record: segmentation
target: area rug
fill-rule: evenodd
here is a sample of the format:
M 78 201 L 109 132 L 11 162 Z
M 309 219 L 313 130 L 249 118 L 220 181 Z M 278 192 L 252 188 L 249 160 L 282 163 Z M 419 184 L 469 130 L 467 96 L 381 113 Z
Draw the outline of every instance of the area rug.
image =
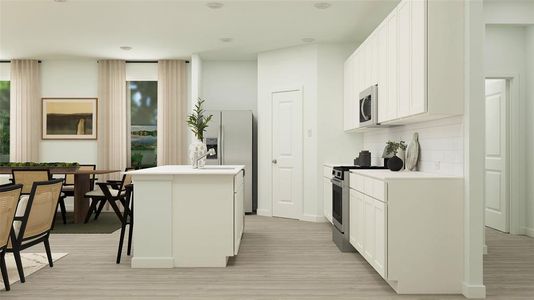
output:
M 24 274 L 26 279 L 32 274 L 44 267 L 48 267 L 48 261 L 47 257 L 45 253 L 21 253 L 22 264 L 24 269 Z M 6 262 L 10 284 L 17 282 L 20 280 L 16 266 L 16 264 L 12 253 L 6 253 Z M 52 258 L 54 262 L 68 255 L 68 253 L 52 253 Z M 4 290 L 5 288 L 0 276 L 0 290 Z
M 67 224 L 63 224 L 63 221 L 59 212 L 56 216 L 54 228 L 51 233 L 54 234 L 108 234 L 112 233 L 121 228 L 121 223 L 117 216 L 114 212 L 102 212 L 97 221 L 91 218 L 88 223 L 74 224 L 73 217 L 74 217 L 73 213 L 67 212 Z

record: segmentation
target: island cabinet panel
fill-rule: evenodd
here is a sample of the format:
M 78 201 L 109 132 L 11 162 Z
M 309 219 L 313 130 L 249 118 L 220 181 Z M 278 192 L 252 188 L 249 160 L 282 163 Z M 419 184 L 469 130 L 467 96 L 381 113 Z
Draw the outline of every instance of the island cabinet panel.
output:
M 136 223 L 133 242 L 134 250 L 132 261 L 132 268 L 212 267 L 226 267 L 228 258 L 238 254 L 242 235 L 244 230 L 244 186 L 243 166 L 208 167 L 204 169 L 193 169 L 189 166 L 162 166 L 153 168 L 127 172 L 133 176 L 135 196 L 135 205 L 134 216 Z
M 463 274 L 463 178 L 416 172 L 395 172 L 379 170 L 356 170 L 351 172 L 350 189 L 350 242 L 367 261 L 393 288 L 398 294 L 418 294 L 422 293 L 435 294 L 461 293 Z

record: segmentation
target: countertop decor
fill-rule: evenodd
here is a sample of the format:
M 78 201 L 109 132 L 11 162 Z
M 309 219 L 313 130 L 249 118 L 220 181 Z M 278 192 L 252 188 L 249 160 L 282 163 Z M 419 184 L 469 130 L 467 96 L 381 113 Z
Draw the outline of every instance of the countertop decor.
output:
M 192 167 L 203 167 L 205 164 L 206 158 L 204 157 L 207 151 L 207 147 L 204 141 L 204 134 L 206 131 L 206 129 L 213 116 L 212 115 L 206 116 L 204 115 L 205 111 L 203 107 L 205 100 L 198 98 L 197 102 L 193 110 L 193 113 L 189 115 L 187 119 L 187 123 L 197 140 L 189 145 L 189 156 Z

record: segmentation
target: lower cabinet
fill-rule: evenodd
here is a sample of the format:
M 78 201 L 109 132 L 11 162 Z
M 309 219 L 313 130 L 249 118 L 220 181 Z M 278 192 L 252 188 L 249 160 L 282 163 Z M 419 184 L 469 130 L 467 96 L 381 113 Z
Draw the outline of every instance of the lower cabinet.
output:
M 244 206 L 244 174 L 245 173 L 241 172 L 235 176 L 234 181 L 234 255 L 237 255 L 238 253 L 244 228 L 244 219 L 245 215 Z
M 324 201 L 323 205 L 324 211 L 324 216 L 330 223 L 334 222 L 332 220 L 332 196 L 333 191 L 332 188 L 332 184 L 330 180 L 330 178 L 323 177 L 323 197 Z
M 374 198 L 368 196 L 356 190 L 350 189 L 350 242 L 368 262 L 383 278 L 387 278 L 387 207 L 386 203 Z

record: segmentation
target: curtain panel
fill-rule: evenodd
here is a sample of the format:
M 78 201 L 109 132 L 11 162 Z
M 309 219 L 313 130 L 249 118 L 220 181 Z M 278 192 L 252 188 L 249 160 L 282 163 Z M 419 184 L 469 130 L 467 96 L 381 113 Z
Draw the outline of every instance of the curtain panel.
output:
M 40 69 L 38 60 L 11 60 L 10 114 L 10 161 L 15 162 L 39 162 L 39 155 L 41 123 L 40 74 Z
M 162 165 L 177 164 L 184 164 L 186 160 L 187 136 L 186 116 L 187 104 L 187 85 L 186 62 L 181 60 L 160 60 L 158 63 L 158 101 L 157 118 L 157 162 L 158 166 Z
M 97 165 L 98 169 L 103 169 L 124 170 L 128 164 L 127 158 L 128 138 L 127 134 L 128 122 L 125 61 L 119 60 L 101 60 L 98 64 L 98 94 L 99 98 L 98 109 L 98 163 Z M 121 175 L 117 173 L 109 176 L 114 179 L 119 179 Z

